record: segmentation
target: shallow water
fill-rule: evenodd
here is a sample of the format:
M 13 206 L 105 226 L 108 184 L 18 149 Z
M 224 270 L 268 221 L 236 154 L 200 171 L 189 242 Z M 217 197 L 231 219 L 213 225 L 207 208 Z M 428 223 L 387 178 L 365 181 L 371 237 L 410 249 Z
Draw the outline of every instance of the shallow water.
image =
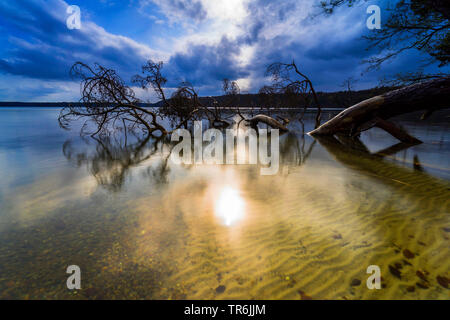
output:
M 280 137 L 280 169 L 277 175 L 262 176 L 258 165 L 175 165 L 168 158 L 168 143 L 150 141 L 102 139 L 80 138 L 77 130 L 63 131 L 57 124 L 58 109 L 0 108 L 0 298 L 35 299 L 402 299 L 448 299 L 450 291 L 436 280 L 450 277 L 450 133 L 448 111 L 441 111 L 424 123 L 411 116 L 400 118 L 397 122 L 425 143 L 405 148 L 384 132 L 374 129 L 363 134 L 359 142 L 331 139 L 315 140 L 304 133 L 312 128 L 313 115 L 308 115 L 303 127 L 299 122 L 289 124 L 290 132 Z M 377 265 L 381 268 L 382 289 L 370 291 L 366 285 L 368 265 Z M 81 290 L 68 290 L 66 268 L 70 265 L 79 265 L 82 273 Z

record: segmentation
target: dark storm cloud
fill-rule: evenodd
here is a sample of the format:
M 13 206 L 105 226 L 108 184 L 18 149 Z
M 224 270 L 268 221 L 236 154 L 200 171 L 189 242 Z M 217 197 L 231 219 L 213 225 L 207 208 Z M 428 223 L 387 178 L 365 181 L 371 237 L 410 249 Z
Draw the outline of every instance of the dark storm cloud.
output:
M 138 71 L 138 67 L 146 58 L 147 48 L 127 38 L 109 34 L 103 29 L 94 24 L 82 21 L 82 30 L 69 30 L 66 26 L 66 12 L 67 4 L 62 1 L 46 1 L 0 2 L 0 25 L 3 29 L 7 29 L 8 33 L 2 35 L 2 42 L 6 44 L 0 60 L 0 71 L 10 74 L 42 79 L 68 79 L 71 65 L 80 60 L 90 64 L 97 62 L 109 67 L 114 67 L 125 72 L 129 77 L 134 72 Z
M 362 62 L 379 53 L 374 49 L 369 49 L 370 43 L 362 37 L 374 32 L 366 28 L 366 20 L 368 16 L 366 9 L 369 4 L 364 3 L 352 9 L 342 8 L 330 17 L 320 16 L 311 11 L 306 13 L 300 2 L 294 1 L 277 2 L 266 0 L 259 0 L 250 4 L 251 14 L 246 22 L 246 33 L 238 40 L 242 43 L 255 46 L 255 55 L 247 68 L 252 74 L 252 91 L 257 90 L 263 84 L 262 80 L 266 67 L 273 62 L 283 62 L 288 63 L 294 60 L 311 79 L 319 90 L 339 90 L 343 80 L 349 77 L 360 78 L 364 74 L 362 81 L 366 86 L 375 86 L 381 78 L 401 72 L 417 69 L 417 64 L 410 63 L 413 60 L 420 61 L 420 54 L 416 52 L 408 52 L 397 57 L 394 63 L 386 63 L 381 70 L 366 72 L 369 65 Z M 277 35 L 271 35 L 273 29 L 279 27 L 282 31 Z M 380 7 L 384 8 L 383 2 L 379 1 Z M 299 29 L 306 31 L 296 33 Z
M 247 30 L 247 32 L 243 39 L 246 43 L 252 43 L 257 41 L 261 33 L 265 27 L 269 27 L 272 25 L 286 21 L 288 17 L 292 16 L 294 13 L 298 3 L 295 1 L 289 1 L 257 0 L 249 3 L 248 10 L 250 14 L 244 26 Z
M 358 39 L 344 43 L 328 41 L 309 47 L 300 41 L 294 41 L 286 45 L 287 38 L 280 37 L 269 41 L 264 41 L 264 44 L 260 43 L 261 47 L 268 48 L 279 48 L 283 44 L 283 50 L 276 49 L 260 51 L 258 57 L 252 67 L 255 72 L 255 78 L 263 78 L 265 69 L 268 65 L 274 62 L 291 63 L 294 59 L 297 65 L 313 82 L 318 90 L 336 90 L 345 78 L 352 76 L 358 78 L 360 74 L 367 67 L 362 64 L 362 61 L 370 56 L 370 53 L 366 51 L 366 45 Z M 255 90 L 259 88 L 252 88 Z
M 221 81 L 225 78 L 236 79 L 249 76 L 249 72 L 244 68 L 240 68 L 236 57 L 239 55 L 241 49 L 238 41 L 233 41 L 223 37 L 217 45 L 191 45 L 185 53 L 178 53 L 171 57 L 168 64 L 168 69 L 169 79 L 178 80 L 186 80 L 197 86 L 207 85 L 213 82 Z

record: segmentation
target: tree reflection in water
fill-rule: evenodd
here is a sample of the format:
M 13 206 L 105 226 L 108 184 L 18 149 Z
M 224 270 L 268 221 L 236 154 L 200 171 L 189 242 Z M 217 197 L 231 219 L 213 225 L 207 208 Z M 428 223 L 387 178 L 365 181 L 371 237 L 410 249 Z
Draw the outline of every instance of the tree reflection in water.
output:
M 159 137 L 150 135 L 144 135 L 133 132 L 124 132 L 98 137 L 81 137 L 79 141 L 67 140 L 63 146 L 63 153 L 67 160 L 78 167 L 85 166 L 90 174 L 95 178 L 98 185 L 109 191 L 116 192 L 121 190 L 127 179 L 131 177 L 132 168 L 139 166 L 148 161 L 153 165 L 146 164 L 146 176 L 156 185 L 167 184 L 170 170 L 170 156 L 173 148 L 177 142 L 172 142 L 169 135 Z M 303 165 L 311 153 L 316 143 L 315 139 L 309 138 L 310 142 L 306 142 L 307 139 L 302 125 L 300 133 L 292 131 L 280 136 L 280 168 L 287 168 Z M 182 165 L 186 169 L 190 169 L 192 165 Z M 156 164 L 151 160 L 158 160 Z
M 113 135 L 98 137 L 82 137 L 83 146 L 71 140 L 66 141 L 63 146 L 63 153 L 67 160 L 75 164 L 77 167 L 86 166 L 90 174 L 94 177 L 99 185 L 113 192 L 120 190 L 133 168 L 156 156 L 161 157 L 164 144 L 170 146 L 170 141 L 167 136 L 161 137 L 157 137 L 149 135 L 140 135 L 133 133 L 131 137 L 125 135 L 123 136 Z M 155 183 L 159 184 L 167 182 L 167 175 L 169 171 L 168 162 L 169 154 L 161 158 L 161 162 L 155 167 L 148 167 L 147 172 L 154 180 Z M 94 142 L 95 147 L 89 147 Z
M 132 132 L 127 132 L 99 137 L 81 137 L 81 143 L 70 140 L 66 141 L 63 146 L 63 152 L 67 160 L 79 167 L 86 166 L 89 172 L 96 180 L 99 186 L 114 192 L 121 190 L 133 167 L 139 166 L 149 160 L 149 165 L 145 164 L 145 175 L 156 185 L 162 185 L 168 183 L 168 176 L 171 170 L 170 157 L 173 148 L 177 142 L 172 142 L 169 135 L 160 137 Z M 280 169 L 279 174 L 289 172 L 290 168 L 301 166 L 305 163 L 311 154 L 317 142 L 338 162 L 359 172 L 374 176 L 380 176 L 384 170 L 375 172 L 371 169 L 382 167 L 388 171 L 387 176 L 393 172 L 400 173 L 411 172 L 403 166 L 387 161 L 391 156 L 412 147 L 413 144 L 399 143 L 372 154 L 366 145 L 358 138 L 351 138 L 344 136 L 318 137 L 312 138 L 305 134 L 303 122 L 300 121 L 296 128 L 280 136 Z M 416 172 L 427 176 L 417 155 L 415 154 L 412 167 Z M 190 169 L 193 165 L 183 165 L 183 169 Z

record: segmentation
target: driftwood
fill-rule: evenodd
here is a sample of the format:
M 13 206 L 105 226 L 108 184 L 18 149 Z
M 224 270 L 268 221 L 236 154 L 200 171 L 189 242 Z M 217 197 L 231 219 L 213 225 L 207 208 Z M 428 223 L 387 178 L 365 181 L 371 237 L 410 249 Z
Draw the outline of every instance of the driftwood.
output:
M 391 91 L 384 94 L 363 101 L 353 106 L 346 109 L 330 120 L 309 133 L 311 135 L 325 135 L 344 134 L 352 136 L 356 136 L 361 132 L 369 129 L 373 127 L 378 127 L 386 131 L 401 141 L 409 143 L 416 143 L 420 141 L 411 136 L 402 129 L 386 120 L 395 116 L 416 111 L 425 110 L 423 117 L 429 116 L 433 111 L 450 107 L 450 77 L 444 77 L 424 82 L 415 84 Z
M 276 118 L 282 122 L 284 126 L 288 125 L 290 122 L 291 121 L 287 118 L 284 118 L 280 116 L 276 116 L 278 117 Z
M 281 123 L 275 119 L 266 115 L 264 115 L 260 114 L 246 120 L 250 125 L 252 128 L 256 128 L 259 122 L 264 123 L 272 127 L 273 128 L 278 129 L 283 132 L 285 132 L 289 131 L 286 126 Z

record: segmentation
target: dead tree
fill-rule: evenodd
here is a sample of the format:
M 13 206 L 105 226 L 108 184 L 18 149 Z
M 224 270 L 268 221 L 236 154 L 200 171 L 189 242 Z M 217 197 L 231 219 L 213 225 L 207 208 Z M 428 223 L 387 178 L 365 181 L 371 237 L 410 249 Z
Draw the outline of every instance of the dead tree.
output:
M 139 85 L 141 88 L 146 90 L 151 88 L 159 99 L 161 104 L 158 110 L 159 115 L 171 118 L 175 121 L 179 121 L 183 126 L 188 120 L 199 116 L 204 107 L 200 102 L 198 95 L 193 85 L 188 82 L 182 82 L 168 100 L 164 88 L 168 80 L 162 75 L 163 62 L 153 62 L 152 60 L 148 60 L 141 68 L 141 74 L 133 76 L 132 82 Z
M 124 83 L 114 70 L 103 67 L 97 64 L 93 68 L 81 62 L 76 62 L 71 69 L 71 74 L 81 78 L 81 106 L 69 106 L 62 109 L 58 119 L 61 127 L 68 128 L 71 122 L 84 118 L 84 122 L 81 131 L 82 134 L 90 134 L 93 136 L 104 133 L 117 131 L 119 128 L 135 130 L 139 129 L 149 134 L 153 134 L 158 131 L 162 134 L 167 134 L 167 130 L 157 121 L 157 113 L 140 106 L 140 101 L 135 95 L 134 91 Z
M 91 136 L 106 135 L 119 131 L 141 131 L 146 134 L 153 135 L 159 131 L 159 136 L 165 136 L 182 127 L 187 127 L 188 121 L 201 119 L 207 117 L 212 127 L 225 128 L 231 124 L 222 118 L 219 108 L 212 108 L 202 104 L 194 87 L 186 82 L 182 83 L 172 95 L 170 99 L 167 99 L 164 89 L 167 80 L 161 73 L 163 62 L 155 63 L 150 60 L 142 68 L 142 74 L 134 77 L 132 81 L 145 89 L 152 88 L 160 99 L 160 108 L 151 108 L 143 106 L 142 102 L 135 96 L 135 92 L 123 81 L 115 71 L 96 64 L 92 67 L 81 62 L 75 63 L 71 69 L 71 74 L 81 78 L 81 95 L 80 104 L 64 107 L 61 111 L 58 119 L 61 127 L 68 129 L 71 123 L 80 120 L 84 121 L 81 130 L 82 135 L 90 134 Z M 165 128 L 157 119 L 167 117 L 172 120 L 171 128 Z M 232 85 L 231 89 L 235 92 L 236 86 Z
M 289 131 L 286 126 L 275 119 L 266 115 L 259 114 L 249 119 L 245 119 L 245 121 L 249 123 L 252 128 L 256 129 L 258 124 L 259 123 L 263 123 L 268 125 L 272 127 L 273 128 L 279 129 L 280 131 L 285 132 Z
M 303 100 L 305 111 L 308 106 L 315 106 L 318 110 L 316 117 L 315 124 L 316 129 L 320 125 L 321 113 L 321 107 L 316 92 L 310 79 L 305 74 L 300 71 L 293 60 L 291 64 L 275 62 L 267 67 L 266 74 L 272 77 L 272 85 L 269 91 L 266 87 L 263 92 L 268 92 L 280 94 L 289 100 L 293 98 L 300 98 Z M 293 70 L 294 75 L 291 74 Z
M 234 99 L 240 94 L 240 90 L 239 86 L 236 81 L 232 81 L 226 78 L 222 80 L 222 89 L 226 96 L 233 98 L 233 99 L 229 99 L 228 103 L 235 104 L 239 102 Z
M 264 86 L 259 90 L 258 95 L 258 103 L 261 109 L 277 108 L 278 107 L 280 102 L 278 90 L 275 88 L 271 86 Z
M 353 92 L 353 88 L 354 84 L 358 81 L 352 77 L 349 77 L 344 80 L 340 86 L 344 88 L 344 91 L 341 99 L 336 99 L 342 101 L 338 101 L 339 104 L 346 107 L 350 107 L 352 104 Z
M 162 74 L 163 61 L 156 63 L 149 59 L 146 64 L 142 68 L 142 75 L 137 75 L 133 78 L 133 82 L 138 84 L 144 89 L 152 88 L 156 93 L 162 104 L 159 110 L 160 116 L 172 118 L 174 124 L 178 123 L 177 128 L 181 125 L 186 125 L 187 120 L 198 120 L 204 117 L 208 118 L 212 127 L 219 128 L 229 127 L 230 123 L 222 118 L 219 110 L 203 104 L 200 100 L 198 94 L 193 85 L 188 82 L 182 82 L 168 100 L 164 90 L 164 86 L 168 81 Z M 230 84 L 234 91 L 236 85 L 234 81 Z
M 401 141 L 408 143 L 418 143 L 417 139 L 411 136 L 401 128 L 388 121 L 388 119 L 399 115 L 416 111 L 425 110 L 422 118 L 429 116 L 432 112 L 436 110 L 450 107 L 450 77 L 446 76 L 428 81 L 407 86 L 363 101 L 351 107 L 346 109 L 324 124 L 309 133 L 311 135 L 327 135 L 342 134 L 352 136 L 357 136 L 363 131 L 367 130 L 373 127 L 378 127 L 386 131 Z

